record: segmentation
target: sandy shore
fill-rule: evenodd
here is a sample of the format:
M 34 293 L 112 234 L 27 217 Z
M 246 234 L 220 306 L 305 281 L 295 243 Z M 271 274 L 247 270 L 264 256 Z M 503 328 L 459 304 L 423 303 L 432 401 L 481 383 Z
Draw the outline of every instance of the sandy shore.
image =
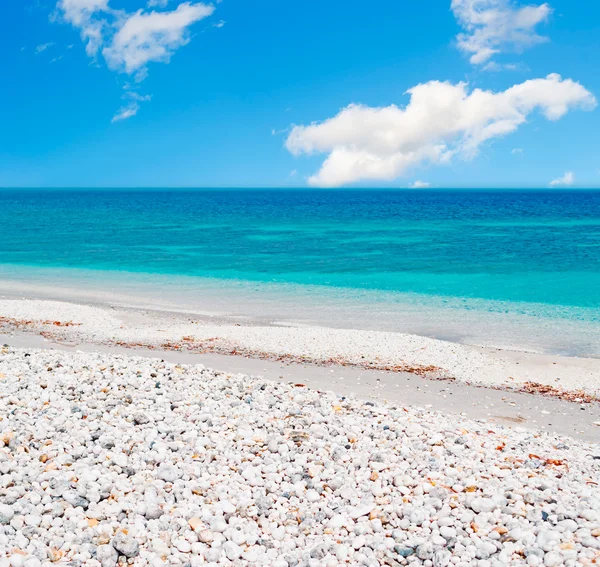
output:
M 333 391 L 342 396 L 350 396 L 379 403 L 393 403 L 488 422 L 492 428 L 498 424 L 557 434 L 596 443 L 600 438 L 600 403 L 576 403 L 558 398 L 485 387 L 458 382 L 431 380 L 411 373 L 382 371 L 343 366 L 320 366 L 308 363 L 300 364 L 221 354 L 125 347 L 87 343 L 68 344 L 51 340 L 31 333 L 14 332 L 10 334 L 0 334 L 0 344 L 7 344 L 13 347 L 52 350 L 75 353 L 98 353 L 141 356 L 160 359 L 176 364 L 199 364 L 233 374 L 249 374 L 286 384 L 303 384 L 319 391 Z
M 236 355 L 269 360 L 411 373 L 433 379 L 443 379 L 489 387 L 538 392 L 559 396 L 569 394 L 571 399 L 600 398 L 600 359 L 575 358 L 477 347 L 412 335 L 397 333 L 304 326 L 254 324 L 251 320 L 240 322 L 206 316 L 158 311 L 29 299 L 0 299 L 0 332 L 16 331 L 40 334 L 48 338 L 74 344 L 86 343 L 168 350 Z
M 2 299 L 0 303 L 0 342 L 15 347 L 57 348 L 69 351 L 135 352 L 147 356 L 156 356 L 179 363 L 200 364 L 230 372 L 258 375 L 281 382 L 302 383 L 314 388 L 367 399 L 399 403 L 490 422 L 541 430 L 592 441 L 600 438 L 600 377 L 600 360 L 564 357 L 475 347 L 398 333 L 349 330 L 307 326 L 285 326 L 182 313 L 32 299 Z
M 0 299 L 0 393 L 0 567 L 45 567 L 65 563 L 87 567 L 176 567 L 396 567 L 406 565 L 430 567 L 559 566 L 596 565 L 600 557 L 600 444 L 599 361 L 485 349 L 404 334 L 236 321 L 209 316 L 31 299 Z

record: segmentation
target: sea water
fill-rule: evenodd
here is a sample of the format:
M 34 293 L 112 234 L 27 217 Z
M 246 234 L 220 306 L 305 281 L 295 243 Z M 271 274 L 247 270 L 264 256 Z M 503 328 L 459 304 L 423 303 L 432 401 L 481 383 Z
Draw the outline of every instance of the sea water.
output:
M 0 276 L 5 286 L 53 289 L 106 294 L 132 302 L 136 296 L 153 305 L 171 309 L 209 311 L 278 321 L 412 332 L 478 344 L 600 357 L 600 191 L 356 190 L 0 190 Z

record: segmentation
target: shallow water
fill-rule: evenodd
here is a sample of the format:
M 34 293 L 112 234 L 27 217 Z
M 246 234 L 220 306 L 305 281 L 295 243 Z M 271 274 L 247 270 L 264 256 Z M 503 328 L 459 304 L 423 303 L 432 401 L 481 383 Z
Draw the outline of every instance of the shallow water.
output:
M 17 191 L 0 190 L 0 278 L 6 281 L 4 291 L 26 285 L 79 290 L 86 293 L 119 296 L 124 303 L 142 302 L 163 308 L 218 312 L 263 319 L 404 331 L 472 343 L 567 354 L 600 356 L 600 192 L 586 191 L 144 191 Z

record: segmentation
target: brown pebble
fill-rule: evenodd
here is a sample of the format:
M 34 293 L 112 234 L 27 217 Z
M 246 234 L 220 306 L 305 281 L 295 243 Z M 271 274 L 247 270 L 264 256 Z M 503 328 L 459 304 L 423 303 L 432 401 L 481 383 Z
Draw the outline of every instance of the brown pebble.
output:
M 56 548 L 50 548 L 47 553 L 48 553 L 48 558 L 52 563 L 57 562 L 61 560 L 62 559 L 64 555 L 64 551 L 61 550 Z

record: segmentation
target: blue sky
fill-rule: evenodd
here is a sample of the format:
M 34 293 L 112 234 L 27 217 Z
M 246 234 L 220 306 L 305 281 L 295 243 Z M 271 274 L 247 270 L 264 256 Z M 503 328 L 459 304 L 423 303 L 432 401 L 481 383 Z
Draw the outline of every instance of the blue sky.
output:
M 440 187 L 527 187 L 600 186 L 600 109 L 595 108 L 595 97 L 600 97 L 600 42 L 600 3 L 590 0 L 526 4 L 507 0 L 458 0 L 382 1 L 264 0 L 258 3 L 227 0 L 212 4 L 169 0 L 104 0 L 4 0 L 1 7 L 0 186 L 96 187 L 169 186 L 303 187 L 309 185 L 373 187 L 405 187 L 413 184 Z M 425 84 L 411 96 L 406 91 Z

